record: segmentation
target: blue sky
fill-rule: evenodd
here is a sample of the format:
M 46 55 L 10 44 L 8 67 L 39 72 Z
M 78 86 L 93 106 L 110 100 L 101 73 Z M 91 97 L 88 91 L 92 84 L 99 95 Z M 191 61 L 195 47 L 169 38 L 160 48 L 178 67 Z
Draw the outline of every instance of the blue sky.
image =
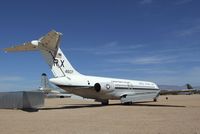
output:
M 9 0 L 2 0 L 0 6 L 0 45 L 0 62 L 1 67 L 0 72 L 0 91 L 31 89 L 36 88 L 40 85 L 40 76 L 43 72 L 47 73 L 49 77 L 53 77 L 48 67 L 39 52 L 13 53 L 4 53 L 3 48 L 37 39 L 48 32 L 53 29 L 63 33 L 61 47 L 67 57 L 76 69 L 83 74 L 142 80 L 146 80 L 155 82 L 159 84 L 182 85 L 186 83 L 190 83 L 195 86 L 200 85 L 200 14 L 200 1 L 196 0 L 128 0 L 124 1 L 120 0 L 68 0 L 44 1 L 33 0 L 35 1 L 19 0 L 14 2 Z

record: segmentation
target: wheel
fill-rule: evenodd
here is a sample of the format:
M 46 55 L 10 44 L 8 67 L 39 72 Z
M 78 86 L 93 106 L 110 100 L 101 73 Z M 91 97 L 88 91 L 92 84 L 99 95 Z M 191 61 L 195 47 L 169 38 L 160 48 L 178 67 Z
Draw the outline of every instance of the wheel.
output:
M 132 102 L 126 102 L 122 104 L 126 105 L 132 105 L 134 103 Z
M 103 105 L 108 105 L 109 104 L 109 100 L 105 100 L 100 103 Z

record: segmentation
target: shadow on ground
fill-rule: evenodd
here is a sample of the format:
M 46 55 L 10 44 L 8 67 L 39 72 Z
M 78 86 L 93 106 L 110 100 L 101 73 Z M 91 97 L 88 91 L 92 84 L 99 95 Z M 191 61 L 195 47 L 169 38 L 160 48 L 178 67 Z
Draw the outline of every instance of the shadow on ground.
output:
M 71 109 L 86 108 L 90 108 L 99 107 L 103 107 L 106 105 L 96 104 L 74 104 L 72 105 L 65 106 L 59 107 L 53 107 L 39 108 L 39 110 L 49 110 L 64 109 Z
M 40 109 L 30 108 L 29 108 L 20 109 L 23 111 L 28 112 L 38 112 L 39 110 Z
M 149 104 L 139 103 L 135 103 L 131 106 L 140 106 L 153 107 L 182 107 L 183 108 L 187 106 L 175 105 L 167 105 L 153 104 Z
M 140 103 L 136 103 L 129 105 L 125 105 L 120 103 L 116 103 L 116 104 L 103 105 L 99 104 L 76 104 L 70 105 L 59 107 L 49 107 L 39 108 L 39 110 L 54 110 L 58 109 L 56 110 L 63 109 L 75 109 L 86 108 L 90 108 L 103 107 L 118 106 L 131 106 L 135 107 L 133 106 L 148 107 L 180 107 L 184 108 L 186 106 L 176 105 L 164 105 L 154 104 Z

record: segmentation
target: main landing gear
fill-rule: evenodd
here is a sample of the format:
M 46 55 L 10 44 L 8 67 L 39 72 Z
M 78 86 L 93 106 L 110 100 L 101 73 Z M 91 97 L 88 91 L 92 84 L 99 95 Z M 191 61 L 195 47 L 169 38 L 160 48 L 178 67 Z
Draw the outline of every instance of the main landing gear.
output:
M 104 105 L 108 105 L 109 104 L 109 100 L 105 100 L 100 102 L 102 103 L 100 104 Z

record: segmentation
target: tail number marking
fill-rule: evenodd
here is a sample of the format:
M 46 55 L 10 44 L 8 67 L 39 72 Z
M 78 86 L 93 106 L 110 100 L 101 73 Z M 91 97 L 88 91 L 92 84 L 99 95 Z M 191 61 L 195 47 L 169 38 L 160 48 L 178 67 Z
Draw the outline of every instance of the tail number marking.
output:
M 64 67 L 64 60 L 53 59 L 55 60 L 52 62 L 54 62 L 54 66 L 60 67 L 58 68 Z M 60 62 L 60 66 L 59 64 Z
M 66 70 L 65 73 L 72 74 L 73 72 L 73 70 Z

